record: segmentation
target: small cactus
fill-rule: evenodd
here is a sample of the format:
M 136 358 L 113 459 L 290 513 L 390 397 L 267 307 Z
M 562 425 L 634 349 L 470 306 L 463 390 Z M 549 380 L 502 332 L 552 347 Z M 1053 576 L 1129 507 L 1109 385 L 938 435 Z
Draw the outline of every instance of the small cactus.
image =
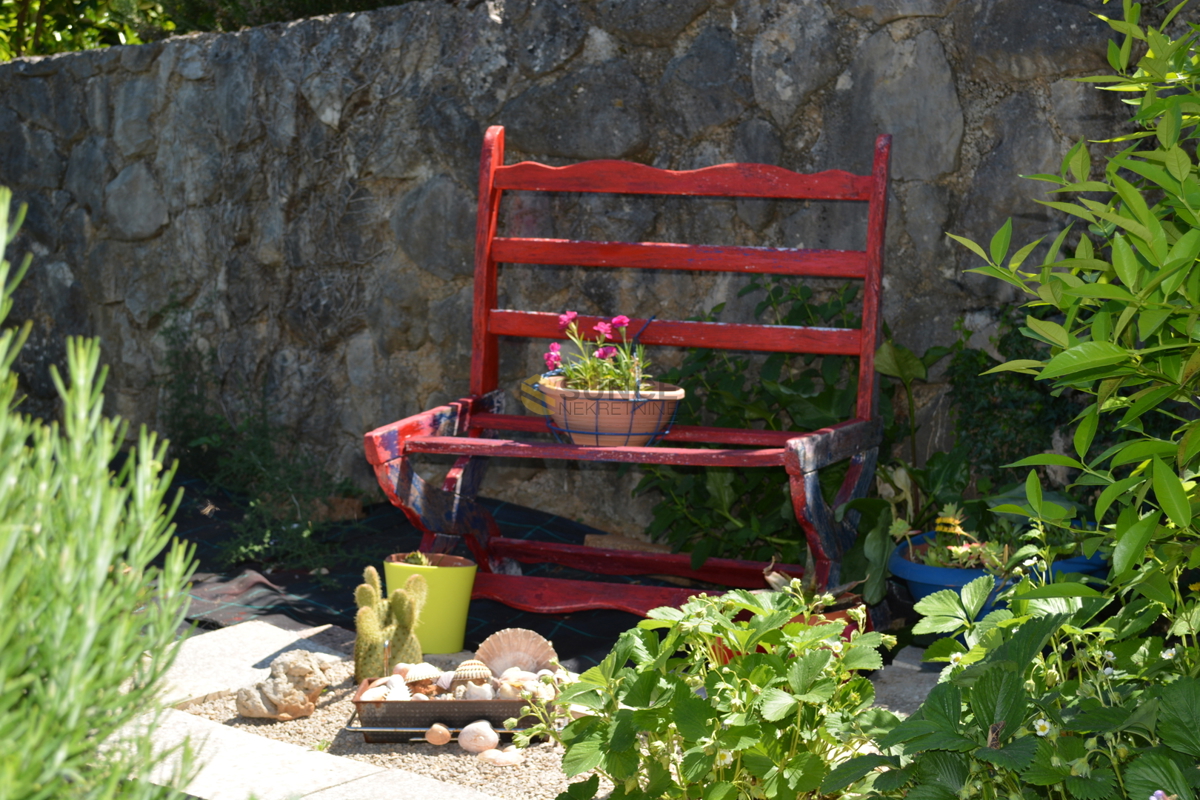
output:
M 383 599 L 379 575 L 374 567 L 368 566 L 364 572 L 364 583 L 356 587 L 355 598 L 358 609 L 356 617 L 355 666 L 355 680 L 359 682 L 389 675 L 396 663 L 416 663 L 421 661 L 423 653 L 414 631 L 427 595 L 427 583 L 421 575 L 410 575 L 403 589 L 395 589 L 389 598 Z

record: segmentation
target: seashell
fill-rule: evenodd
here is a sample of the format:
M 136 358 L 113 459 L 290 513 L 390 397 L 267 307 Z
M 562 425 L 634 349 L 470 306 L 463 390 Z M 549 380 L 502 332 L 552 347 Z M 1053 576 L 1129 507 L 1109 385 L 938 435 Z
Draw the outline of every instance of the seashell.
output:
M 496 697 L 500 699 L 509 700 L 521 700 L 521 694 L 524 688 L 524 684 L 518 682 L 502 681 L 496 691 Z
M 476 652 L 476 658 L 489 666 L 493 672 L 502 674 L 508 669 L 515 666 L 525 671 L 534 672 L 548 667 L 557 660 L 557 654 L 548 640 L 533 631 L 525 629 L 504 629 L 490 636 L 480 645 Z
M 445 726 L 439 723 L 435 723 L 426 731 L 425 736 L 426 741 L 432 744 L 440 746 L 448 743 L 452 738 L 449 729 Z
M 404 677 L 407 683 L 411 684 L 415 682 L 430 681 L 436 681 L 442 676 L 442 671 L 433 665 L 426 663 L 420 663 L 422 664 L 410 665 Z
M 438 688 L 444 691 L 448 691 L 452 689 L 454 677 L 454 670 L 448 670 L 442 672 L 440 677 L 437 679 L 436 684 Z
M 453 694 L 449 693 L 443 693 L 435 696 L 434 699 L 439 700 L 454 700 L 455 698 Z
M 466 688 L 466 684 L 464 683 L 456 686 L 452 693 L 453 698 L 457 700 L 465 699 Z
M 384 685 L 380 685 L 366 690 L 361 697 L 360 700 L 364 702 L 370 702 L 383 701 L 387 699 L 390 689 Z
M 413 701 L 427 701 L 431 698 L 424 694 L 415 693 L 411 696 Z
M 386 699 L 389 701 L 409 701 L 413 696 L 408 687 L 403 681 L 397 681 L 388 691 Z
M 512 667 L 502 673 L 501 679 L 509 681 L 522 682 L 534 682 L 538 680 L 541 674 L 550 674 L 548 670 L 543 670 L 537 673 L 532 672 L 515 667 Z
M 491 700 L 495 699 L 496 694 L 490 683 L 478 684 L 469 681 L 465 686 L 464 700 Z
M 393 674 L 403 678 L 406 677 L 408 670 L 415 665 L 412 664 L 402 663 L 397 663 L 393 668 Z
M 384 677 L 373 680 L 369 686 L 370 690 L 379 686 L 386 686 L 390 687 L 390 677 Z
M 499 743 L 499 736 L 487 720 L 478 720 L 462 728 L 458 737 L 459 745 L 469 752 L 478 754 L 486 750 L 496 748 Z
M 489 681 L 492 677 L 492 671 L 483 663 L 477 660 L 469 660 L 461 663 L 455 671 L 453 682 L 454 687 L 470 682 L 481 683 Z
M 545 683 L 538 683 L 534 691 L 535 696 L 543 702 L 549 703 L 557 697 L 558 690 L 555 684 L 551 682 Z
M 514 748 L 508 748 L 501 750 L 493 748 L 482 752 L 476 756 L 478 760 L 495 766 L 515 766 L 524 762 L 524 754 Z

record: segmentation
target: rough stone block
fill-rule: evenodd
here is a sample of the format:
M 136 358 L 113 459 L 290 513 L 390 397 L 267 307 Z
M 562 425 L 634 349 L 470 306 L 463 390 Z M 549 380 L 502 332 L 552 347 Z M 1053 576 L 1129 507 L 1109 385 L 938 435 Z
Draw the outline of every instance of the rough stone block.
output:
M 129 241 L 146 239 L 156 235 L 169 220 L 167 206 L 156 179 L 144 161 L 138 161 L 126 167 L 105 188 L 104 210 L 106 219 L 115 238 Z

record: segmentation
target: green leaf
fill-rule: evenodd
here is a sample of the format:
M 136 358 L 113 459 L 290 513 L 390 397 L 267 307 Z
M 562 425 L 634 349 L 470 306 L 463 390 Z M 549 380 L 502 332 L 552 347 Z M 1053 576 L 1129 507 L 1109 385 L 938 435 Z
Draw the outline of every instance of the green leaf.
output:
M 1023 676 L 1014 671 L 1009 673 L 993 668 L 977 680 L 970 693 L 970 706 L 980 727 L 986 730 L 994 729 L 994 736 L 1001 742 L 1011 740 L 1021 727 L 1028 701 L 1028 697 L 1023 685 Z M 990 739 L 993 731 L 989 731 Z
M 1124 772 L 1125 788 L 1130 798 L 1150 797 L 1155 791 L 1161 790 L 1169 795 L 1173 795 L 1179 800 L 1194 800 L 1194 793 L 1178 764 L 1163 752 L 1148 752 L 1137 758 Z
M 923 362 L 910 350 L 889 340 L 885 341 L 877 350 L 875 364 L 876 370 L 882 374 L 899 379 L 906 385 L 916 380 L 925 380 L 927 376 L 927 370 Z
M 1059 783 L 1071 775 L 1071 767 L 1057 757 L 1053 744 L 1041 738 L 1037 745 L 1037 751 L 1032 764 L 1023 771 L 1022 779 L 1036 786 L 1049 786 Z
M 1168 172 L 1179 181 L 1185 180 L 1191 172 L 1191 162 L 1186 152 L 1180 146 L 1176 145 L 1170 148 L 1166 153 L 1164 159 L 1164 165 Z
M 607 727 L 598 717 L 585 717 L 575 721 L 592 723 L 588 728 L 569 740 L 563 758 L 562 765 L 565 776 L 570 778 L 596 768 L 602 763 L 605 754 Z M 575 723 L 567 727 L 572 727 Z
M 1159 512 L 1154 512 L 1138 520 L 1123 531 L 1119 530 L 1116 533 L 1118 540 L 1113 555 L 1113 575 L 1120 575 L 1141 562 L 1144 556 L 1146 548 L 1158 524 Z
M 1076 452 L 1080 459 L 1085 458 L 1093 440 L 1098 427 L 1099 414 L 1097 405 L 1092 405 L 1084 415 L 1076 429 L 1073 439 L 1073 444 Z
M 843 763 L 831 771 L 826 777 L 820 786 L 822 794 L 831 794 L 840 792 L 868 775 L 879 767 L 895 768 L 899 766 L 899 759 L 895 757 L 878 755 L 863 755 L 851 759 Z
M 985 375 L 1011 371 L 1020 372 L 1027 374 L 1038 374 L 1033 370 L 1042 366 L 1043 362 L 1029 359 L 1014 359 L 987 370 L 980 374 Z
M 703 800 L 734 800 L 737 795 L 737 789 L 735 785 L 726 781 L 716 782 L 705 787 L 703 795 Z
M 957 733 L 960 729 L 960 720 L 963 708 L 961 691 L 957 685 L 950 683 L 940 683 L 931 690 L 922 706 L 922 712 L 926 720 L 933 728 L 923 733 L 927 734 L 939 731 L 950 733 Z
M 1033 737 L 1027 736 L 1011 742 L 1003 748 L 997 749 L 986 747 L 981 748 L 974 753 L 975 757 L 998 767 L 1016 772 L 1024 771 L 1032 763 L 1037 751 L 1037 740 Z
M 1200 759 L 1200 729 L 1196 726 L 1200 718 L 1200 681 L 1195 678 L 1183 678 L 1163 689 L 1162 703 L 1159 713 L 1158 733 L 1163 743 L 1196 759 Z
M 1002 263 L 1008 251 L 1010 245 L 1012 233 L 1012 220 L 1010 217 L 1005 223 L 993 236 L 990 243 L 989 248 L 993 263 L 999 264 Z
M 1084 342 L 1060 353 L 1052 358 L 1042 371 L 1040 377 L 1044 379 L 1066 376 L 1087 370 L 1118 364 L 1130 358 L 1130 353 L 1123 348 L 1106 342 Z
M 557 796 L 556 800 L 593 800 L 599 788 L 599 775 L 594 773 L 591 777 L 584 781 L 570 784 L 567 790 L 561 793 Z
M 1070 344 L 1070 340 L 1066 330 L 1060 325 L 1052 321 L 1039 319 L 1032 316 L 1026 316 L 1026 323 L 1029 328 L 1051 344 L 1066 349 Z
M 713 709 L 704 699 L 689 691 L 675 691 L 672 705 L 674 720 L 680 735 L 691 741 L 696 741 L 710 735 L 712 731 L 712 726 L 709 722 Z
M 1026 592 L 1022 592 L 1016 597 L 1022 600 L 1069 597 L 1103 597 L 1102 593 L 1084 584 L 1068 582 L 1062 583 L 1048 584 L 1031 589 Z
M 686 780 L 693 782 L 702 780 L 713 768 L 715 761 L 715 754 L 707 754 L 703 748 L 696 747 L 684 752 L 680 769 L 681 776 Z
M 1127 303 L 1131 303 L 1135 301 L 1134 295 L 1124 288 L 1116 284 L 1096 284 L 1086 283 L 1075 287 L 1067 287 L 1063 288 L 1063 294 L 1068 296 L 1116 300 Z
M 797 700 L 792 695 L 777 688 L 769 688 L 762 693 L 761 706 L 761 713 L 764 719 L 773 722 L 777 721 L 792 714 L 798 706 Z
M 833 656 L 832 651 L 825 649 L 812 651 L 794 660 L 789 667 L 787 675 L 789 684 L 795 693 L 800 694 L 808 691 L 816 680 L 822 673 L 829 661 Z
M 801 752 L 789 761 L 783 770 L 786 781 L 792 790 L 802 793 L 806 793 L 814 791 L 820 787 L 827 771 L 826 763 L 818 754 L 807 752 Z
M 1054 465 L 1071 467 L 1077 469 L 1083 469 L 1084 465 L 1078 461 L 1068 456 L 1050 453 L 1045 453 L 1028 457 L 1013 463 L 1004 465 L 1005 468 L 1013 468 L 1029 466 L 1033 466 Z
M 842 660 L 843 667 L 849 670 L 877 670 L 883 668 L 882 657 L 876 649 L 869 647 L 850 647 L 845 651 Z
M 991 594 L 995 589 L 995 579 L 991 576 L 984 576 L 971 581 L 962 588 L 962 603 L 969 619 L 973 620 L 978 616 Z
M 1156 499 L 1169 518 L 1178 528 L 1185 529 L 1190 525 L 1192 518 L 1190 503 L 1185 489 L 1178 475 L 1156 456 L 1152 459 L 1153 471 L 1153 487 Z
M 1175 148 L 1178 140 L 1181 126 L 1181 110 L 1178 104 L 1170 104 L 1156 126 L 1156 136 L 1163 147 L 1168 149 Z
M 1025 490 L 1027 502 L 1036 514 L 1042 515 L 1042 489 L 1039 478 L 1035 470 L 1030 470 L 1025 481 Z
M 947 236 L 966 247 L 986 261 L 988 261 L 988 257 L 982 247 L 973 241 L 951 233 L 946 233 Z
M 1139 288 L 1140 283 L 1138 279 L 1141 270 L 1136 257 L 1126 238 L 1119 234 L 1113 237 L 1112 248 L 1113 265 L 1117 275 L 1125 286 L 1136 292 Z
M 955 653 L 967 653 L 967 648 L 954 637 L 947 637 L 937 640 L 927 647 L 922 657 L 922 661 L 931 662 L 946 662 L 950 660 L 950 656 Z
M 1070 776 L 1064 782 L 1069 793 L 1080 800 L 1106 800 L 1114 796 L 1115 776 L 1112 770 L 1105 768 L 1095 768 L 1089 776 Z
M 1090 155 L 1086 146 L 1086 140 L 1080 140 L 1071 149 L 1065 158 L 1069 169 L 1076 181 L 1086 181 L 1089 175 L 1091 164 Z

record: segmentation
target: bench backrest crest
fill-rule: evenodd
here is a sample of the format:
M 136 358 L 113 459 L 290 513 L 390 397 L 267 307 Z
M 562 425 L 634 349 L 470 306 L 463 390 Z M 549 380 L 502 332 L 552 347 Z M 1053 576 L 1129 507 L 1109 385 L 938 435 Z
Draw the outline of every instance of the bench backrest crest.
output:
M 498 263 L 569 264 L 578 266 L 731 272 L 863 280 L 861 329 L 843 329 L 667 320 L 656 319 L 643 330 L 644 319 L 632 319 L 630 331 L 642 330 L 639 342 L 654 345 L 857 356 L 859 367 L 856 417 L 867 420 L 875 416 L 874 354 L 880 339 L 880 299 L 891 136 L 883 135 L 876 140 L 872 175 L 862 176 L 835 169 L 808 175 L 765 164 L 728 164 L 687 171 L 670 171 L 632 162 L 608 160 L 586 161 L 558 168 L 530 161 L 504 166 L 504 128 L 494 125 L 485 134 L 481 164 L 476 240 L 471 394 L 479 396 L 498 388 L 498 337 L 503 335 L 563 340 L 556 313 L 497 309 Z M 500 201 L 505 190 L 857 201 L 868 204 L 867 237 L 864 250 L 828 250 L 633 242 L 601 242 L 497 236 Z M 580 316 L 580 330 L 589 330 L 600 317 Z

